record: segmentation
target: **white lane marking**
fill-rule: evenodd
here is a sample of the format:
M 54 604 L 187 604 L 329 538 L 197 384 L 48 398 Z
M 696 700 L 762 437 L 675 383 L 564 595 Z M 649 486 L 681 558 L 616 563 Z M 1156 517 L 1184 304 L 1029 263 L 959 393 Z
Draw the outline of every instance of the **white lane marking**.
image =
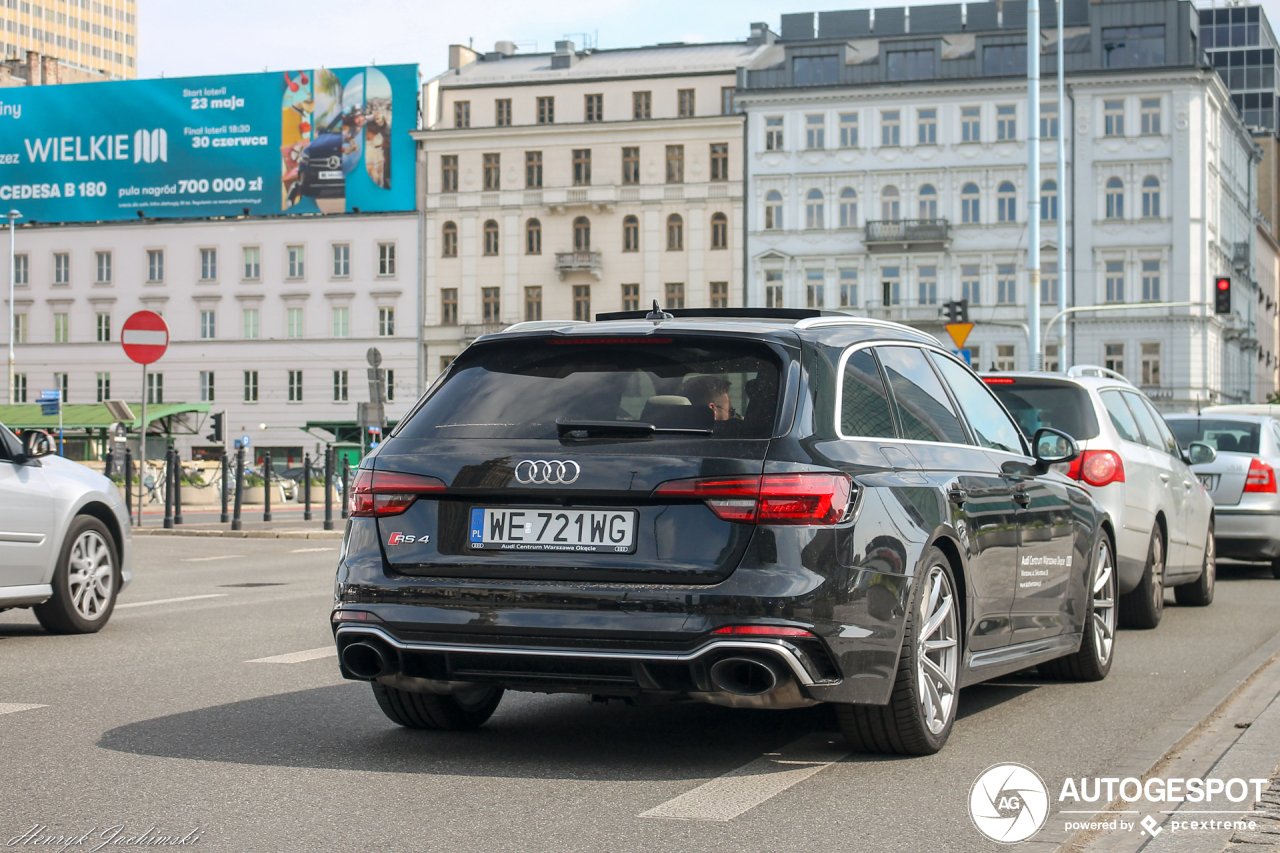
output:
M 140 602 L 134 602 L 116 605 L 115 609 L 131 608 L 182 602 L 213 598 L 218 597 L 224 597 L 229 594 L 206 594 L 202 595 L 198 595 Z
M 293 549 L 290 553 L 299 553 L 322 552 L 333 551 L 337 549 L 333 547 L 316 547 L 314 548 L 309 548 Z
M 727 822 L 827 768 L 849 754 L 847 748 L 825 735 L 811 735 L 789 744 L 779 753 L 768 754 L 642 813 L 638 817 Z
M 293 664 L 330 657 L 336 657 L 337 651 L 335 646 L 331 645 L 325 647 L 297 652 L 284 654 L 246 661 L 246 662 L 253 663 Z
M 219 560 L 242 558 L 243 555 L 219 555 L 215 556 L 210 556 L 191 558 L 185 558 L 180 561 L 187 562 L 214 561 Z
M 0 703 L 0 715 L 41 708 L 48 707 L 47 705 L 39 704 L 7 703 Z

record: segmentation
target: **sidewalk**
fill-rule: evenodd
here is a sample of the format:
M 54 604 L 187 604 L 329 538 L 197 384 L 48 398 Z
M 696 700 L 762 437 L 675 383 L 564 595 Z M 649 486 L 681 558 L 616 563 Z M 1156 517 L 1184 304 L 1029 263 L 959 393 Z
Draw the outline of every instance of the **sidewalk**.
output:
M 334 506 L 332 531 L 323 530 L 324 506 L 313 506 L 311 521 L 304 521 L 304 507 L 294 503 L 287 503 L 282 507 L 272 506 L 272 522 L 263 521 L 264 506 L 260 504 L 248 504 L 241 506 L 241 530 L 232 532 L 230 522 L 220 522 L 221 507 L 202 506 L 189 510 L 184 507 L 182 524 L 177 524 L 171 529 L 163 528 L 164 510 L 162 506 L 148 505 L 144 510 L 142 527 L 136 526 L 136 511 L 134 517 L 133 536 L 188 536 L 234 538 L 341 539 L 346 525 L 345 519 L 341 518 L 340 507 Z

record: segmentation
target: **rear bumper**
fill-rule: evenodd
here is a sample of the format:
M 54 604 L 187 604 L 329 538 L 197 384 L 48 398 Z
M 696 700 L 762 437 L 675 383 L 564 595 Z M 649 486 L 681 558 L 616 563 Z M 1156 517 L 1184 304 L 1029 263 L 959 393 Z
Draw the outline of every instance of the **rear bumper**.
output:
M 1280 510 L 1244 510 L 1232 508 L 1216 507 L 1215 512 L 1215 541 L 1219 557 L 1248 560 L 1270 560 L 1280 557 Z

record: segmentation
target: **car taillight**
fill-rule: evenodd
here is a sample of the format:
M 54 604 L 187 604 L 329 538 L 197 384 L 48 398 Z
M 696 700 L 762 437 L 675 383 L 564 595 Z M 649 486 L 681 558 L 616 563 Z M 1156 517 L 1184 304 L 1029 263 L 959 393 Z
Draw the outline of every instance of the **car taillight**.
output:
M 795 637 L 811 637 L 816 636 L 811 632 L 804 629 L 790 627 L 761 625 L 742 625 L 738 626 L 726 626 L 716 629 L 711 633 L 721 635 L 741 635 L 764 636 Z
M 1246 476 L 1244 492 L 1267 493 L 1277 493 L 1277 481 L 1275 471 L 1272 466 L 1258 458 L 1253 458 L 1250 462 L 1250 466 Z
M 854 486 L 848 475 L 832 473 L 796 473 L 716 478 L 703 478 L 669 481 L 658 486 L 652 494 L 656 497 L 679 497 L 701 499 L 721 520 L 761 524 L 817 525 L 835 524 L 843 518 L 854 494 Z
M 1085 450 L 1071 463 L 1066 475 L 1072 479 L 1081 480 L 1090 485 L 1100 487 L 1116 482 L 1125 482 L 1125 476 L 1123 464 L 1120 456 L 1112 450 Z
M 1005 377 L 983 377 L 983 382 L 987 384 L 1015 384 L 1016 380 Z
M 422 494 L 446 491 L 446 484 L 436 477 L 398 472 L 378 471 L 362 468 L 357 470 L 350 496 L 349 513 L 351 517 L 381 517 L 397 515 L 404 512 Z

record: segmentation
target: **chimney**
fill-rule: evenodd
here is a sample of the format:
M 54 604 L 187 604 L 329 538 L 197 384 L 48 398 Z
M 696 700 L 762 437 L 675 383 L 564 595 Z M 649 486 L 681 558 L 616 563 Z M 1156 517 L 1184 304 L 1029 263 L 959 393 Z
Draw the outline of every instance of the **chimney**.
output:
M 512 56 L 516 51 L 516 46 L 514 42 L 507 40 L 495 42 L 495 52 L 504 56 Z
M 577 60 L 573 41 L 555 41 L 555 52 L 552 57 L 551 65 L 552 69 L 566 69 L 572 67 Z
M 753 46 L 772 44 L 776 37 L 769 27 L 767 23 L 761 22 L 755 22 L 750 25 L 750 35 L 747 40 L 747 44 Z
M 449 45 L 449 69 L 456 71 L 476 61 L 478 54 L 468 47 L 458 44 Z
M 42 59 L 43 68 L 42 81 L 42 85 L 55 85 L 60 84 L 60 65 L 59 60 L 55 57 L 45 55 Z
M 41 80 L 40 73 L 41 69 L 40 60 L 40 54 L 33 51 L 29 51 L 26 56 L 27 64 L 27 86 L 36 86 L 41 85 Z

